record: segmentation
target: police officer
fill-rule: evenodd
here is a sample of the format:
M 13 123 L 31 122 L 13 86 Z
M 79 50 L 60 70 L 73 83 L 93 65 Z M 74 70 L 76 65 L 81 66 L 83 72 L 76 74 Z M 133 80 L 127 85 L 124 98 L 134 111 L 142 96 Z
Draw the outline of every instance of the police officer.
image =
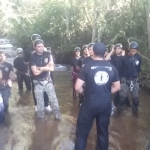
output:
M 138 75 L 140 73 L 141 69 L 141 61 L 142 61 L 141 57 L 137 54 L 138 48 L 138 43 L 134 41 L 132 41 L 129 45 L 129 51 L 128 55 L 124 56 L 123 59 L 123 67 L 122 65 L 123 71 L 123 78 L 121 80 L 120 100 L 119 101 L 118 111 L 121 112 L 123 108 L 123 105 L 127 96 L 128 92 L 128 88 L 129 89 L 132 97 L 133 102 L 132 106 L 132 110 L 134 114 L 137 114 L 138 110 L 139 101 L 138 94 L 139 90 Z
M 5 108 L 5 111 L 7 111 L 9 106 L 9 99 L 11 95 L 12 80 L 13 80 L 15 76 L 14 74 L 13 67 L 10 63 L 6 62 L 5 63 L 6 56 L 4 52 L 5 51 L 0 51 L 0 75 L 1 73 L 0 78 L 0 95 L 2 95 L 3 100 Z
M 49 102 L 54 112 L 56 120 L 57 119 L 61 119 L 61 114 L 59 109 L 58 102 L 53 84 L 51 80 L 49 75 L 49 71 L 53 71 L 54 69 L 54 65 L 52 59 L 51 61 L 50 53 L 45 51 L 44 50 L 44 44 L 42 40 L 38 39 L 34 41 L 34 47 L 36 51 L 36 52 L 31 55 L 30 59 L 30 63 L 29 63 L 33 74 L 32 76 L 34 85 L 34 89 L 35 97 L 37 101 L 37 115 L 39 118 L 43 118 L 45 113 L 44 110 L 44 100 L 43 96 L 44 92 L 45 91 L 48 96 L 49 100 Z
M 47 51 L 51 54 L 54 64 L 55 64 L 55 58 L 53 54 L 52 55 L 52 51 L 51 47 L 47 47 Z M 53 86 L 54 84 L 54 71 L 51 71 L 50 74 L 50 76 L 53 82 Z
M 25 64 L 29 65 L 30 56 L 35 52 L 34 45 L 33 47 L 25 51 L 24 56 L 24 62 Z M 34 86 L 33 82 L 31 68 L 30 70 L 31 83 L 32 87 L 32 92 L 35 105 L 35 110 L 37 110 L 37 104 L 34 92 Z M 49 105 L 48 104 L 48 97 L 46 93 L 44 91 L 44 98 L 45 110 L 50 111 L 51 111 L 51 109 Z M 41 39 L 41 36 L 38 34 L 32 34 L 31 39 L 31 40 L 33 44 L 35 40 L 40 39 Z
M 82 49 L 83 53 L 83 57 L 82 55 L 78 62 L 76 67 L 78 71 L 79 70 L 82 68 L 82 64 L 84 59 L 85 58 L 89 56 L 88 47 L 88 45 L 83 45 Z
M 94 60 L 90 62 L 82 68 L 79 74 L 79 78 L 77 80 L 75 87 L 76 90 L 81 93 L 83 92 L 83 84 L 86 84 L 85 89 L 85 100 L 84 100 L 82 105 L 78 116 L 76 133 L 75 150 L 85 150 L 86 148 L 86 143 L 88 135 L 93 123 L 94 119 L 96 119 L 97 129 L 97 144 L 96 149 L 99 150 L 107 150 L 108 148 L 108 128 L 110 120 L 111 110 L 111 93 L 113 93 L 117 92 L 120 88 L 120 83 L 117 71 L 110 63 L 104 60 L 104 55 L 106 51 L 106 46 L 102 43 L 96 43 L 93 48 L 94 54 Z
M 28 65 L 25 64 L 23 58 L 23 49 L 21 48 L 17 48 L 16 50 L 18 57 L 15 58 L 14 63 L 14 68 L 16 68 L 17 72 L 16 70 L 17 80 L 19 90 L 23 90 L 23 82 L 24 80 L 27 89 L 30 90 L 31 90 L 31 86 L 30 77 L 28 71 Z
M 93 48 L 95 43 L 90 43 L 88 46 L 88 50 L 89 56 L 84 58 L 82 62 L 82 67 L 86 64 L 92 61 L 94 56 Z

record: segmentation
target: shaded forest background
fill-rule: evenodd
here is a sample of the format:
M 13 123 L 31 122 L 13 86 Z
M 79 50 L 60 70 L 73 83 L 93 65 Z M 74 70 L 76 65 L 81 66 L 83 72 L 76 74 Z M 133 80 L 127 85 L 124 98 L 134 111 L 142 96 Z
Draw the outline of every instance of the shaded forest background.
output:
M 147 59 L 143 58 L 143 72 L 146 72 L 146 78 L 148 77 L 150 69 L 149 67 L 150 49 L 150 0 L 109 0 L 105 1 L 99 0 L 35 0 L 1 0 L 0 5 L 0 34 L 1 38 L 5 37 L 13 39 L 16 41 L 15 45 L 21 47 L 25 50 L 33 45 L 31 44 L 30 37 L 33 33 L 37 33 L 41 35 L 45 43 L 45 46 L 51 46 L 55 55 L 57 59 L 57 63 L 63 63 L 68 64 L 70 61 L 70 59 L 73 55 L 73 51 L 76 46 L 80 46 L 81 47 L 85 44 L 92 42 L 103 41 L 109 48 L 111 44 L 122 43 L 126 51 L 128 48 L 128 42 L 134 40 L 139 43 L 139 53 L 147 57 Z

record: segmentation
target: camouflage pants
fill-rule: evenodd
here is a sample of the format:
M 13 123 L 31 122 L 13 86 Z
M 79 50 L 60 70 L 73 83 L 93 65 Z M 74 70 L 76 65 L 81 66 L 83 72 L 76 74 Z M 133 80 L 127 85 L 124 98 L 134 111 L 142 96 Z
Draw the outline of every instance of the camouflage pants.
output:
M 137 98 L 138 97 L 139 89 L 139 84 L 136 82 L 133 83 L 133 90 L 132 91 L 128 90 L 130 89 L 130 85 L 125 82 L 121 83 L 120 97 L 126 98 L 128 96 L 128 92 L 130 91 L 132 98 Z
M 52 81 L 41 81 L 33 80 L 34 85 L 34 89 L 35 97 L 37 101 L 37 116 L 40 118 L 44 118 L 45 113 L 44 106 L 44 98 L 43 96 L 45 91 L 47 93 L 49 100 L 50 105 L 52 109 L 56 116 L 59 112 L 60 114 L 58 102 L 55 91 Z

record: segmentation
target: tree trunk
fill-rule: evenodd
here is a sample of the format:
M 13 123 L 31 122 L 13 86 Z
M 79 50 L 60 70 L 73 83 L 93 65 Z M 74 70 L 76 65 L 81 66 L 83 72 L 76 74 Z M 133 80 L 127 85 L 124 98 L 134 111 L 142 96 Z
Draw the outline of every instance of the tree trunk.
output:
M 96 35 L 96 31 L 97 17 L 97 11 L 95 10 L 96 6 L 96 0 L 94 0 L 93 14 L 93 26 L 92 37 L 92 41 L 94 44 Z
M 146 2 L 146 9 L 147 23 L 148 37 L 148 42 L 149 54 L 150 56 L 150 1 L 148 0 Z

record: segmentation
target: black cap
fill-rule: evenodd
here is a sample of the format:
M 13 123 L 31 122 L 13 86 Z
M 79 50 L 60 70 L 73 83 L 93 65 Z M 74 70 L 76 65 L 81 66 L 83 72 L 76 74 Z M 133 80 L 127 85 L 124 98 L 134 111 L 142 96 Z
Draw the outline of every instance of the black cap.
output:
M 93 47 L 94 47 L 95 43 L 89 43 L 88 48 Z
M 44 41 L 40 39 L 36 39 L 38 40 L 35 40 L 33 44 L 34 46 L 34 47 L 38 44 L 42 44 L 40 43 L 44 44 Z
M 33 41 L 38 40 L 36 39 L 41 39 L 41 36 L 38 34 L 32 34 L 31 39 Z
M 74 52 L 81 51 L 81 48 L 79 47 L 75 47 Z
M 137 49 L 138 51 L 138 43 L 134 41 L 133 41 L 129 43 L 129 49 Z
M 105 53 L 107 50 L 105 44 L 101 43 L 96 43 L 93 48 L 93 50 L 95 55 L 99 55 L 103 57 Z
M 82 50 L 85 50 L 83 49 L 88 48 L 88 45 L 83 45 Z
M 116 49 L 118 47 L 122 49 L 123 47 L 123 45 L 121 43 L 117 43 L 115 46 Z

